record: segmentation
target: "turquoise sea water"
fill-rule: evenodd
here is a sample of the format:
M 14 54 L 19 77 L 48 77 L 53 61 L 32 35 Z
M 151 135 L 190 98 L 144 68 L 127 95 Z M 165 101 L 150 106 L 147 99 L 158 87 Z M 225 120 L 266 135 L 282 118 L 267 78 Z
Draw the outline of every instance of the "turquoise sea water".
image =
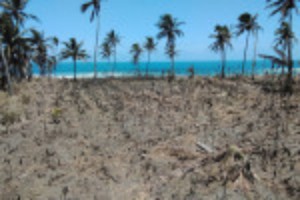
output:
M 176 62 L 175 67 L 176 75 L 183 76 L 188 76 L 189 74 L 188 69 L 193 65 L 195 72 L 196 75 L 205 76 L 213 76 L 219 74 L 221 69 L 219 61 L 188 61 L 186 62 Z M 101 62 L 98 65 L 98 77 L 107 77 L 112 75 L 116 76 L 133 76 L 137 74 L 138 67 L 129 62 L 117 62 L 115 70 L 113 74 L 112 74 L 113 64 Z M 64 77 L 68 78 L 73 77 L 73 62 L 63 62 L 59 63 L 53 73 L 57 77 Z M 155 76 L 161 76 L 163 72 L 165 76 L 170 68 L 170 62 L 151 62 L 149 68 L 149 74 Z M 77 77 L 93 77 L 94 71 L 94 64 L 91 62 L 77 62 Z M 242 61 L 228 61 L 227 63 L 226 74 L 233 75 L 241 73 L 241 69 Z M 267 72 L 271 72 L 271 63 L 268 61 L 258 61 L 255 70 L 255 74 L 261 75 Z M 250 61 L 246 63 L 245 73 L 250 75 L 252 70 L 252 64 Z M 145 74 L 146 68 L 147 63 L 143 62 L 144 63 L 140 63 L 139 67 L 141 74 Z M 33 75 L 39 75 L 39 70 L 37 66 L 33 66 Z M 300 65 L 297 63 L 295 63 L 295 73 L 300 73 Z

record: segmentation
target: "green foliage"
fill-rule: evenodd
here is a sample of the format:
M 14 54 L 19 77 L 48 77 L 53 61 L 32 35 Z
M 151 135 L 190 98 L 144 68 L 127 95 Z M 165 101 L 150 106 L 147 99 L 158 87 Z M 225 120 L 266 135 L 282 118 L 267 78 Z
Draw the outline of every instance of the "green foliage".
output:
M 144 47 L 147 51 L 151 53 L 152 52 L 156 49 L 157 44 L 155 43 L 154 38 L 150 37 L 146 37 L 146 42 L 144 43 Z
M 214 39 L 214 41 L 209 47 L 211 50 L 217 53 L 221 53 L 222 66 L 221 73 L 221 77 L 223 78 L 225 77 L 226 53 L 227 48 L 232 48 L 231 40 L 232 38 L 232 34 L 228 26 L 224 25 L 216 25 L 214 30 L 214 34 L 210 35 L 211 36 L 209 37 Z
M 132 60 L 133 64 L 137 67 L 136 72 L 137 70 L 137 75 L 140 76 L 139 61 L 141 55 L 143 51 L 143 50 L 138 43 L 134 43 L 131 48 L 130 52 L 132 55 Z
M 63 43 L 65 47 L 61 52 L 61 58 L 64 59 L 72 58 L 74 65 L 74 80 L 76 80 L 77 67 L 76 64 L 77 60 L 83 60 L 88 58 L 89 56 L 86 51 L 87 50 L 83 49 L 83 42 L 79 42 L 74 38 L 70 38 L 68 42 L 65 42 Z
M 297 0 L 267 0 L 267 8 L 271 9 L 271 11 L 270 15 L 272 16 L 278 14 L 280 14 L 282 20 L 288 17 L 289 17 L 290 14 L 292 14 L 292 11 L 298 12 L 298 5 Z
M 167 40 L 165 48 L 165 54 L 170 57 L 172 64 L 171 62 L 171 67 L 172 73 L 175 73 L 174 58 L 177 54 L 176 47 L 176 40 L 178 37 L 182 37 L 184 34 L 182 30 L 179 28 L 185 23 L 183 22 L 178 21 L 178 19 L 169 14 L 166 14 L 161 16 L 159 21 L 157 24 L 158 30 L 159 28 L 159 33 L 157 34 L 157 38 L 160 39 L 166 38 Z
M 116 44 L 117 46 L 120 42 L 120 40 L 121 40 L 119 35 L 113 30 L 111 30 L 107 35 L 105 39 L 105 41 L 109 46 L 114 48 L 114 53 L 116 50 L 115 51 Z
M 133 56 L 133 64 L 136 65 L 138 64 L 140 56 L 143 51 L 139 44 L 138 43 L 134 43 L 131 48 L 130 52 Z
M 114 58 L 113 68 L 112 71 L 113 74 L 116 67 L 117 61 L 117 46 L 120 42 L 121 41 L 121 37 L 114 31 L 116 30 L 112 30 L 108 33 L 107 33 L 106 37 L 104 41 L 104 42 L 107 46 L 111 52 L 109 53 L 112 54 L 113 54 Z
M 61 108 L 56 108 L 58 107 L 54 108 L 53 108 L 51 112 L 51 116 L 54 123 L 59 123 L 62 116 L 62 114 L 63 112 Z
M 212 51 L 217 52 L 224 52 L 227 47 L 232 48 L 231 39 L 232 39 L 232 35 L 230 29 L 225 25 L 216 25 L 215 27 L 214 34 L 210 35 L 210 39 L 211 38 L 215 39 L 214 43 L 211 44 L 210 47 Z
M 61 54 L 61 58 L 64 59 L 72 58 L 74 60 L 83 60 L 88 58 L 88 54 L 87 54 L 86 50 L 82 49 L 83 47 L 83 42 L 79 42 L 74 38 L 70 38 L 68 42 L 65 42 L 63 43 L 65 47 L 62 51 Z
M 106 41 L 104 41 L 101 46 L 101 52 L 102 58 L 106 59 L 110 59 L 112 52 L 112 48 L 108 42 Z
M 81 5 L 81 12 L 85 13 L 90 7 L 92 9 L 90 17 L 90 20 L 91 22 L 94 21 L 95 17 L 99 16 L 100 11 L 101 7 L 101 0 L 91 0 Z
M 249 13 L 244 13 L 240 15 L 238 19 L 238 24 L 236 26 L 236 32 L 237 36 L 239 36 L 246 32 L 250 32 L 254 34 L 255 34 L 260 30 L 263 28 L 258 24 L 257 20 L 258 16 L 256 13 L 256 15 L 252 15 Z

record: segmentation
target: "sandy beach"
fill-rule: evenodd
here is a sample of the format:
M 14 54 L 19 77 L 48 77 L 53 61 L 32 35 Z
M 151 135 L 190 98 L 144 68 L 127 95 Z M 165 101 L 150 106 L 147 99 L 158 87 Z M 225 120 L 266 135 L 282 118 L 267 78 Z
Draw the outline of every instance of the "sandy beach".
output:
M 129 78 L 119 79 L 87 80 L 81 79 L 76 82 L 69 80 L 43 78 L 21 83 L 15 89 L 15 95 L 8 97 L 6 93 L 1 93 L 0 104 L 0 200 L 31 199 L 44 200 L 77 199 L 92 200 L 129 199 L 237 199 L 300 199 L 300 92 L 298 83 L 294 94 L 289 97 L 282 97 L 277 93 L 270 93 L 271 81 L 265 77 L 255 81 L 245 78 L 237 80 L 210 78 L 197 78 L 193 79 L 179 78 L 171 82 L 160 79 L 145 80 Z

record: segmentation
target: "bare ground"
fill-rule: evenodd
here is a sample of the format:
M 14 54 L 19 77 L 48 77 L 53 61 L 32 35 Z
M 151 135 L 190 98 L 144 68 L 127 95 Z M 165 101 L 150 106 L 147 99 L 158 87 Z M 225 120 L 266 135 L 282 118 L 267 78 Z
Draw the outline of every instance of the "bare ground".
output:
M 172 199 L 176 200 L 221 199 L 239 200 L 246 199 L 291 199 L 300 200 L 300 93 L 297 87 L 295 94 L 289 97 L 282 97 L 278 94 L 267 92 L 270 87 L 265 77 L 255 82 L 247 79 L 239 80 L 221 80 L 214 78 L 198 78 L 193 80 L 179 79 L 172 82 L 158 79 L 148 80 L 131 79 L 105 80 L 81 80 L 76 83 L 69 80 L 36 79 L 29 83 L 25 82 L 16 86 L 16 95 L 9 97 L 4 93 L 0 93 L 0 198 L 4 200 L 58 200 L 62 199 L 79 200 L 113 200 Z

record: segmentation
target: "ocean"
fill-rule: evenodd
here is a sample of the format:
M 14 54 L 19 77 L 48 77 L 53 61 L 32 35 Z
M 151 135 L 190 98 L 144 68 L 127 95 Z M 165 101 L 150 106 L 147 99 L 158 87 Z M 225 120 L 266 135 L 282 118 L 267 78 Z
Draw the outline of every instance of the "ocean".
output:
M 175 62 L 175 69 L 176 75 L 181 76 L 188 76 L 190 67 L 194 68 L 195 75 L 202 76 L 214 76 L 220 74 L 221 69 L 219 61 L 188 61 L 182 62 Z M 147 62 L 142 62 L 139 64 L 139 68 L 130 62 L 118 62 L 113 73 L 112 72 L 113 67 L 113 63 L 103 62 L 99 62 L 97 69 L 99 78 L 113 76 L 111 75 L 118 77 L 133 76 L 137 75 L 137 70 L 139 69 L 142 75 L 144 75 L 146 71 Z M 69 78 L 73 77 L 73 62 L 63 62 L 58 64 L 53 72 L 53 76 L 63 78 L 61 77 Z M 170 69 L 170 62 L 151 62 L 149 66 L 149 75 L 156 76 L 166 75 Z M 85 77 L 83 78 L 93 77 L 94 73 L 94 66 L 93 62 L 77 62 L 77 77 Z M 241 74 L 242 61 L 227 61 L 226 74 L 231 75 Z M 271 68 L 272 64 L 268 61 L 259 60 L 261 61 L 257 61 L 257 65 L 255 69 L 255 74 L 260 75 L 272 72 Z M 245 73 L 249 76 L 252 72 L 252 61 L 247 61 L 245 68 Z M 33 68 L 33 75 L 39 75 L 39 68 L 34 65 Z M 300 73 L 300 66 L 298 62 L 295 65 L 295 73 Z M 277 69 L 277 73 L 281 72 L 281 69 Z

